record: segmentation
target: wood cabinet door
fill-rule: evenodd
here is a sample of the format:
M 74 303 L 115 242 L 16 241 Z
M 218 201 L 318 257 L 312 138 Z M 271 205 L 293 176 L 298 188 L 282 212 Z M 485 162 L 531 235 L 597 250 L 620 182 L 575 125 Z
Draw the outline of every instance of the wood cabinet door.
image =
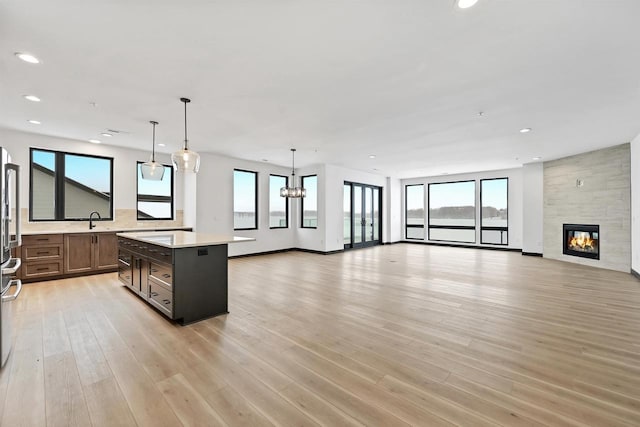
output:
M 98 270 L 113 269 L 118 267 L 118 240 L 115 233 L 97 233 L 95 239 L 95 269 Z
M 64 248 L 65 255 L 64 260 L 64 273 L 72 273 L 83 272 L 93 270 L 94 260 L 94 252 L 93 248 L 94 234 L 90 233 L 81 233 L 77 234 L 66 234 Z

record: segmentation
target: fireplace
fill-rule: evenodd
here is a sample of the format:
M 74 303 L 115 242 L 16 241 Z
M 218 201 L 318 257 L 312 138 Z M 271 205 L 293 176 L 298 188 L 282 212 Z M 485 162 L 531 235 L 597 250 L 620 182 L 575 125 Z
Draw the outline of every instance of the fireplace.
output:
M 599 242 L 599 225 L 571 224 L 563 224 L 563 254 L 593 259 L 600 259 Z

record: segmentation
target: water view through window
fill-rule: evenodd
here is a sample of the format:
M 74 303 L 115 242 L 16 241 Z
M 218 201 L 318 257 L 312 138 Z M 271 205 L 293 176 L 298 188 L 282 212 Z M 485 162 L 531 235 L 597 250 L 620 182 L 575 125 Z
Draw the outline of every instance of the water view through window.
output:
M 481 224 L 481 243 L 488 244 L 499 244 L 504 245 L 508 244 L 508 178 L 498 178 L 496 179 L 485 179 L 481 180 L 481 203 L 482 207 Z
M 234 170 L 234 229 L 238 230 L 247 229 L 257 229 L 257 173 L 252 171 Z
M 306 176 L 302 177 L 301 182 L 302 186 L 306 189 L 306 197 L 302 198 L 301 206 L 302 208 L 302 228 L 316 228 L 318 220 L 317 205 L 317 200 L 318 196 L 317 189 L 317 176 L 313 175 L 314 176 Z
M 429 184 L 429 239 L 434 240 L 472 243 L 476 242 L 475 229 L 476 208 L 475 199 L 475 181 L 464 181 L 460 182 Z
M 280 196 L 280 189 L 283 187 L 287 187 L 289 177 L 276 175 L 270 175 L 269 186 L 269 224 L 270 228 L 288 228 L 288 198 Z
M 405 188 L 405 222 L 406 228 L 405 233 L 407 239 L 424 239 L 425 235 L 424 227 L 425 223 L 424 192 L 424 184 L 419 184 L 417 185 L 407 185 Z

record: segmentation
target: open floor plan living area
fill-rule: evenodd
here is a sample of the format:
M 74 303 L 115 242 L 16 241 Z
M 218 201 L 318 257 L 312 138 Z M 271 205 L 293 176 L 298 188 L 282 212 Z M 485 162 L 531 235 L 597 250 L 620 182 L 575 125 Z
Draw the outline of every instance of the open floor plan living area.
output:
M 640 34 L 637 30 L 640 1 L 525 1 L 484 0 L 317 2 L 284 0 L 193 2 L 102 2 L 4 0 L 0 8 L 0 427 L 38 426 L 640 426 Z

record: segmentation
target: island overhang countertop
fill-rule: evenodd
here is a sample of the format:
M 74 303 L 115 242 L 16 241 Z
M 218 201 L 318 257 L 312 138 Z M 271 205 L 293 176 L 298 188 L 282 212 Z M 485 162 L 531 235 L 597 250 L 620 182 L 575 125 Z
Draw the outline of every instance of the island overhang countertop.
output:
M 205 246 L 219 245 L 242 242 L 255 241 L 255 238 L 242 237 L 227 235 L 223 235 L 183 231 L 179 231 L 136 232 L 129 232 L 117 233 L 117 236 L 139 241 L 150 244 L 157 245 L 173 249 L 176 248 L 181 248 Z

